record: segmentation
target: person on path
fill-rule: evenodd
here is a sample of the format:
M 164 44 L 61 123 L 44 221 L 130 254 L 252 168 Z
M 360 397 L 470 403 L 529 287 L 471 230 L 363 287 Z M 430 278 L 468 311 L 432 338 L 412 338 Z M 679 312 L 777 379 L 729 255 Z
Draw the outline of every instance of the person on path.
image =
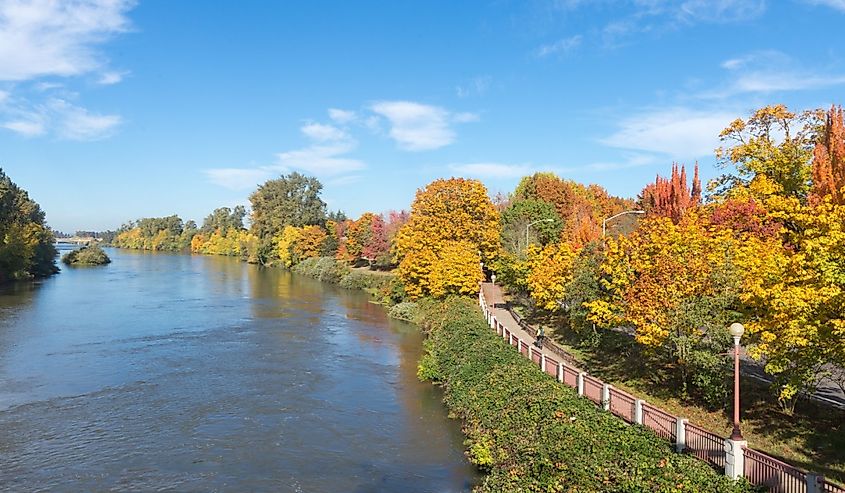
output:
M 544 326 L 540 325 L 537 332 L 535 342 L 535 346 L 542 349 L 543 341 L 545 337 L 545 331 Z

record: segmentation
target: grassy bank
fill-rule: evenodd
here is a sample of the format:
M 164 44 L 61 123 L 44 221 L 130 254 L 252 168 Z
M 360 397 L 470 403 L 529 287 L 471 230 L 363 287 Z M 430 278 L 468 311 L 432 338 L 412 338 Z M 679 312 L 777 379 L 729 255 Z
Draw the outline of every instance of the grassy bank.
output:
M 573 389 L 559 384 L 509 347 L 489 329 L 472 301 L 454 298 L 444 302 L 422 302 L 423 328 L 428 336 L 425 342 L 426 353 L 419 363 L 419 376 L 444 386 L 446 403 L 452 416 L 463 421 L 470 460 L 489 473 L 477 490 L 482 492 L 625 491 L 650 491 L 654 492 L 687 491 L 718 492 L 751 491 L 746 483 L 734 483 L 691 456 L 675 454 L 669 444 L 641 426 L 630 426 L 577 395 Z
M 367 268 L 352 268 L 347 263 L 338 261 L 331 257 L 311 257 L 293 266 L 292 271 L 321 281 L 336 284 L 347 289 L 361 289 L 374 294 L 380 294 L 385 290 L 389 289 L 395 278 L 393 274 L 389 272 L 371 270 Z

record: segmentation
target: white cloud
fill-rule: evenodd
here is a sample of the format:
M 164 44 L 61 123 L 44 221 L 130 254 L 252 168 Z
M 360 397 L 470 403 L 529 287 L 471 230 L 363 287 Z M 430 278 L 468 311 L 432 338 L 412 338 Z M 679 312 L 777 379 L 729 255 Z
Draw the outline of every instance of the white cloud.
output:
M 583 39 L 581 35 L 574 35 L 570 37 L 562 39 L 554 43 L 540 46 L 537 50 L 536 55 L 537 57 L 542 58 L 552 55 L 563 55 L 577 48 L 581 43 Z
M 675 14 L 679 19 L 691 22 L 695 21 L 724 23 L 744 21 L 756 18 L 764 13 L 766 9 L 766 0 L 685 0 L 675 10 Z
M 438 149 L 454 142 L 455 138 L 455 133 L 451 127 L 451 123 L 461 123 L 478 120 L 478 116 L 470 113 L 461 113 L 454 115 L 442 108 L 409 101 L 383 101 L 373 104 L 370 108 L 373 112 L 387 119 L 390 123 L 389 135 L 396 141 L 400 149 L 411 151 L 418 151 Z
M 96 51 L 96 46 L 108 40 L 112 35 L 126 31 L 129 27 L 129 21 L 125 14 L 135 3 L 130 0 L 35 0 L 30 2 L 14 1 L 0 2 L 0 80 L 21 81 L 43 76 L 76 76 L 95 69 L 102 64 L 101 57 Z
M 2 105 L 9 97 L 9 92 L 1 90 L 0 91 L 0 105 Z
M 348 135 L 341 129 L 334 126 L 316 123 L 310 123 L 301 127 L 301 131 L 309 138 L 318 142 L 322 142 L 344 140 L 348 138 Z
M 461 174 L 483 178 L 514 178 L 529 175 L 532 171 L 532 166 L 528 164 L 510 164 L 487 162 L 480 162 L 478 163 L 454 164 L 448 166 L 452 171 Z
M 492 80 L 491 76 L 478 76 L 473 78 L 465 84 L 459 85 L 456 88 L 456 95 L 460 98 L 464 98 L 472 96 L 481 96 L 485 94 L 490 86 Z
M 255 188 L 260 183 L 270 178 L 272 172 L 265 168 L 250 169 L 236 168 L 219 168 L 205 170 L 203 171 L 211 183 L 233 190 L 243 190 Z
M 611 147 L 659 153 L 677 159 L 689 159 L 712 155 L 713 151 L 719 144 L 718 135 L 739 113 L 735 111 L 714 111 L 696 110 L 680 107 L 653 110 L 633 115 L 622 120 L 617 131 L 608 137 L 600 139 L 601 143 Z
M 102 74 L 98 80 L 97 83 L 101 85 L 111 85 L 116 84 L 122 81 L 127 72 L 118 72 L 110 71 Z
M 608 161 L 592 163 L 587 166 L 587 168 L 600 171 L 608 171 L 635 168 L 654 164 L 659 161 L 654 155 L 640 154 L 632 154 L 625 156 L 624 155 L 622 161 Z
M 721 66 L 731 74 L 731 79 L 721 86 L 701 93 L 697 96 L 704 99 L 714 99 L 725 98 L 748 93 L 763 93 L 797 91 L 817 89 L 845 84 L 845 74 L 825 73 L 803 66 L 784 53 L 772 50 L 751 53 L 724 61 Z
M 44 126 L 42 122 L 31 120 L 19 120 L 15 121 L 11 121 L 3 122 L 0 126 L 19 134 L 27 137 L 31 137 L 41 135 L 45 132 Z
M 354 111 L 345 110 L 334 108 L 329 108 L 328 113 L 330 118 L 337 123 L 343 125 L 350 123 L 356 119 L 356 115 Z
M 838 10 L 845 12 L 845 0 L 804 0 L 808 3 L 816 5 L 820 5 L 829 7 Z
M 343 156 L 356 148 L 355 141 L 340 141 L 323 145 L 313 145 L 302 149 L 285 152 L 277 154 L 277 164 L 283 168 L 298 169 L 319 176 L 333 176 L 363 169 L 367 166 L 361 161 Z
M 54 114 L 57 122 L 57 132 L 60 137 L 70 140 L 96 140 L 110 136 L 122 122 L 122 118 L 118 115 L 105 115 L 90 113 L 87 109 L 73 105 L 63 100 L 55 99 L 49 103 L 50 111 Z

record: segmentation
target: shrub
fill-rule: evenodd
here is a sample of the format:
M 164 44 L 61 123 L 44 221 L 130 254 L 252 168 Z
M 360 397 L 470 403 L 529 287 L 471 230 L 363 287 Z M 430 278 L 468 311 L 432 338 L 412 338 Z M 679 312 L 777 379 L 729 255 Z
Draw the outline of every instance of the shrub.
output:
M 71 251 L 62 257 L 62 262 L 68 265 L 104 265 L 112 262 L 105 252 L 98 245 L 94 244 L 89 246 L 85 246 L 79 249 Z
M 577 395 L 573 389 L 558 383 L 508 346 L 488 328 L 471 300 L 452 298 L 442 302 L 426 301 L 420 303 L 423 315 L 423 327 L 428 336 L 425 342 L 426 353 L 420 362 L 418 375 L 444 386 L 444 400 L 453 416 L 462 419 L 471 461 L 490 472 L 476 490 L 483 492 L 520 491 L 552 492 L 557 491 L 690 491 L 713 492 L 752 491 L 746 482 L 735 482 L 717 473 L 693 457 L 674 453 L 670 444 L 642 426 L 630 426 Z
M 410 322 L 417 323 L 419 320 L 420 311 L 416 302 L 402 302 L 391 307 L 388 312 L 388 315 L 393 318 Z

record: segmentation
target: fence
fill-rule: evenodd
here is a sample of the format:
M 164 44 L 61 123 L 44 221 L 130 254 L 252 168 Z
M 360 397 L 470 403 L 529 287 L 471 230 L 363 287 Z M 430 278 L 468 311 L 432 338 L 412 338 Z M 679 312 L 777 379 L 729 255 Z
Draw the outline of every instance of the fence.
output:
M 706 462 L 716 469 L 734 477 L 743 476 L 755 485 L 764 486 L 774 493 L 845 493 L 845 489 L 826 480 L 821 476 L 807 472 L 762 453 L 743 446 L 737 457 L 726 451 L 729 440 L 664 411 L 577 369 L 574 358 L 554 343 L 546 340 L 540 350 L 533 348 L 531 340 L 521 340 L 518 335 L 499 321 L 487 305 L 483 289 L 479 294 L 479 303 L 487 321 L 506 342 L 539 366 L 541 370 L 565 384 L 578 390 L 580 394 L 629 423 L 642 425 L 651 429 L 659 436 L 675 444 L 678 451 L 688 453 Z M 532 338 L 537 332 L 508 306 L 507 311 L 518 325 Z M 542 348 L 550 351 L 555 357 L 544 355 Z

